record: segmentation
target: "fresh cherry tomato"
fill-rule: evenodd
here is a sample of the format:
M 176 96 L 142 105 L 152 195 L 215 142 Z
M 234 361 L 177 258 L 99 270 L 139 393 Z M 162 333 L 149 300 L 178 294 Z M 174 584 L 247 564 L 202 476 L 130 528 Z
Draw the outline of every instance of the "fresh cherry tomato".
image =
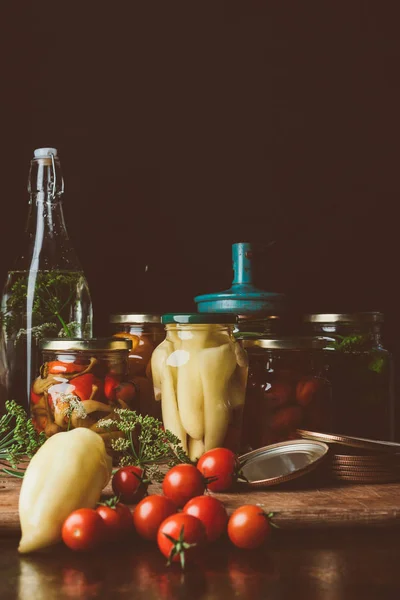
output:
M 162 485 L 164 495 L 170 499 L 178 508 L 182 508 L 191 498 L 203 494 L 206 486 L 206 481 L 197 468 L 192 465 L 186 464 L 179 464 L 170 469 L 165 476 Z
M 121 467 L 114 475 L 112 479 L 112 487 L 115 495 L 119 497 L 121 501 L 129 504 L 138 502 L 147 494 L 148 482 L 146 483 L 144 471 L 139 467 L 131 465 L 133 466 Z
M 51 361 L 47 363 L 48 374 L 70 374 L 82 372 L 86 368 L 84 365 L 78 364 L 74 362 Z
M 224 448 L 215 448 L 203 454 L 197 464 L 197 469 L 202 473 L 205 478 L 217 478 L 207 484 L 207 488 L 214 492 L 222 492 L 231 489 L 238 477 L 239 467 L 237 456 L 231 450 Z
M 258 548 L 266 539 L 269 536 L 271 528 L 269 521 L 269 517 L 264 513 L 260 507 L 253 505 L 244 505 L 233 512 L 228 521 L 228 535 L 232 543 L 239 548 L 248 549 Z
M 82 551 L 92 550 L 104 541 L 105 535 L 105 526 L 102 518 L 95 510 L 87 508 L 83 508 L 75 511 L 70 514 L 65 521 L 62 527 L 62 538 L 64 542 L 71 550 Z
M 179 561 L 184 569 L 186 560 L 194 557 L 206 540 L 205 528 L 201 521 L 195 517 L 191 515 L 183 513 L 177 513 L 165 519 L 158 530 L 157 539 L 158 546 L 160 550 L 168 560 L 168 564 Z
M 206 532 L 207 541 L 212 542 L 216 541 L 226 529 L 228 517 L 225 507 L 218 499 L 208 495 L 203 495 L 191 499 L 183 508 L 183 512 L 196 517 L 201 520 L 205 528 Z
M 104 383 L 104 392 L 105 396 L 109 402 L 115 403 L 116 399 L 116 389 L 120 384 L 120 378 L 116 375 L 112 375 L 108 374 L 105 378 Z
M 133 522 L 138 533 L 141 537 L 147 540 L 154 541 L 157 539 L 157 532 L 162 522 L 168 517 L 177 512 L 177 508 L 173 502 L 167 497 L 160 495 L 150 495 L 140 501 L 137 505 L 133 512 Z
M 132 515 L 129 507 L 124 504 L 116 502 L 115 497 L 109 504 L 99 505 L 96 510 L 96 511 L 103 520 L 106 531 L 106 536 L 109 541 L 114 541 L 127 535 L 133 528 Z

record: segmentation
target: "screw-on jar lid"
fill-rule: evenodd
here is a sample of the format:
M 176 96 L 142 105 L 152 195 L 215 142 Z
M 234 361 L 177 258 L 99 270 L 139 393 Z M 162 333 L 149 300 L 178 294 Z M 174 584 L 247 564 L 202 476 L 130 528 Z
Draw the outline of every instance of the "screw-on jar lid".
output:
M 116 338 L 111 337 L 109 338 L 93 338 L 89 339 L 75 338 L 46 338 L 41 341 L 40 346 L 41 350 L 62 351 L 119 351 L 132 349 L 132 341 L 128 339 Z
M 323 313 L 307 314 L 303 316 L 303 321 L 311 323 L 382 323 L 384 320 L 384 315 L 380 312 L 359 312 L 355 313 Z
M 331 340 L 331 338 L 313 336 L 293 337 L 272 338 L 257 338 L 243 339 L 242 342 L 243 347 L 248 350 L 253 348 L 268 349 L 272 350 L 276 349 L 285 350 L 299 350 L 316 349 L 320 350 L 324 349 Z
M 237 316 L 232 313 L 180 313 L 176 314 L 170 313 L 162 316 L 162 323 L 165 324 L 230 324 L 234 325 L 237 321 Z
M 159 323 L 161 323 L 161 314 L 120 314 L 112 314 L 109 319 L 110 323 L 131 324 Z
M 321 464 L 328 454 L 329 447 L 324 443 L 316 441 L 302 439 L 282 442 L 259 448 L 239 457 L 241 471 L 246 481 L 246 485 L 256 488 L 270 487 L 295 479 L 307 474 Z

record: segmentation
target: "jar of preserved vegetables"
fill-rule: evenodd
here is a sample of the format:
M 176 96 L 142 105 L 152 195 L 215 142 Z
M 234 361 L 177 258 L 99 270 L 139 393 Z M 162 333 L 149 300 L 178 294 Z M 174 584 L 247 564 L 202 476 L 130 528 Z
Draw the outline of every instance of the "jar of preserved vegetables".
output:
M 161 322 L 161 315 L 147 314 L 113 314 L 110 317 L 114 337 L 131 339 L 132 347 L 129 354 L 128 371 L 129 369 L 129 378 L 136 385 L 138 411 L 144 415 L 148 414 L 157 418 L 161 418 L 161 412 L 159 403 L 154 403 L 154 396 L 151 372 L 151 357 L 154 350 L 165 338 L 165 332 L 163 324 Z
M 134 384 L 128 381 L 128 356 L 131 342 L 125 339 L 105 338 L 80 339 L 76 338 L 43 339 L 41 343 L 42 355 L 42 364 L 39 375 L 33 382 L 31 392 L 31 412 L 34 424 L 39 431 L 44 431 L 47 436 L 76 427 L 86 427 L 109 437 L 97 424 L 100 419 L 111 417 L 114 408 L 123 408 L 136 409 L 136 389 Z
M 394 440 L 394 396 L 392 359 L 390 354 L 382 345 L 382 326 L 384 319 L 383 314 L 378 312 L 364 312 L 348 314 L 313 314 L 305 315 L 304 320 L 306 330 L 313 334 L 329 336 L 332 340 L 327 344 L 326 355 L 330 368 L 333 402 L 333 431 L 347 435 L 387 440 Z
M 223 446 L 238 452 L 239 447 L 248 367 L 246 353 L 233 336 L 233 329 L 236 319 L 235 315 L 223 313 L 206 313 L 202 314 L 169 314 L 161 317 L 166 329 L 166 338 L 155 350 L 152 357 L 152 371 L 156 401 L 161 401 L 163 422 L 165 427 L 177 436 L 192 460 L 199 458 L 204 452 L 212 448 Z
M 296 437 L 295 430 L 300 428 L 330 432 L 332 421 L 331 387 L 329 379 L 329 365 L 324 352 L 326 341 L 323 337 L 309 337 L 293 338 L 288 337 L 274 338 L 244 339 L 243 345 L 248 354 L 249 368 L 244 415 L 242 443 L 242 451 L 246 452 L 267 445 Z

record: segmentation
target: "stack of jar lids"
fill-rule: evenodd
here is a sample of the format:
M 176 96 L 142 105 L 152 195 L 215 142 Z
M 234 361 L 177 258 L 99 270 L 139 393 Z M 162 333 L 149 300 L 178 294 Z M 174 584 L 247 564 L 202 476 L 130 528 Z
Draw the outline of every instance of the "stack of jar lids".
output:
M 330 449 L 330 460 L 327 464 L 329 475 L 335 480 L 346 481 L 356 483 L 390 483 L 400 481 L 400 444 L 384 441 L 302 430 L 297 430 L 298 435 L 302 438 L 327 443 Z

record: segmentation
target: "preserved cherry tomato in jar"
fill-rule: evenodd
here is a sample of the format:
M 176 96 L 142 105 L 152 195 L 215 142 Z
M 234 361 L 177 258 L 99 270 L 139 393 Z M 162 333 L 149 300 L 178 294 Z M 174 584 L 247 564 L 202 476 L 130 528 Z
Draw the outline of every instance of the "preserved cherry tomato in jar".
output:
M 329 367 L 324 350 L 326 343 L 326 339 L 311 337 L 301 338 L 270 338 L 244 339 L 243 344 L 249 355 L 249 383 L 247 387 L 242 444 L 242 451 L 246 452 L 266 445 L 295 438 L 297 428 L 309 429 L 330 430 L 332 411 L 329 376 Z
M 150 314 L 115 314 L 110 317 L 114 337 L 130 339 L 132 343 L 132 347 L 129 353 L 128 371 L 130 386 L 122 386 L 116 396 L 123 402 L 133 402 L 136 411 L 143 415 L 149 415 L 161 419 L 160 403 L 155 402 L 151 370 L 151 359 L 154 349 L 166 338 L 160 315 Z

